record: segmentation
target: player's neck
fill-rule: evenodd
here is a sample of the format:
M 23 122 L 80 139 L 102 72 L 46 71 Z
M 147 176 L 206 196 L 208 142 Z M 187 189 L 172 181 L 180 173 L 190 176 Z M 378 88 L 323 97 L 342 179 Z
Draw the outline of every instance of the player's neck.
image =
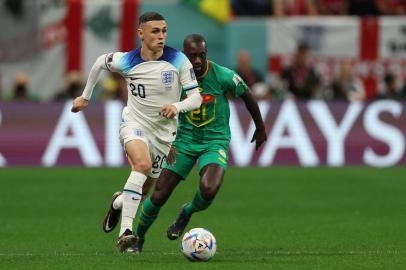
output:
M 141 48 L 141 58 L 146 61 L 155 61 L 159 59 L 163 54 L 163 50 L 156 52 L 153 51 L 143 46 Z

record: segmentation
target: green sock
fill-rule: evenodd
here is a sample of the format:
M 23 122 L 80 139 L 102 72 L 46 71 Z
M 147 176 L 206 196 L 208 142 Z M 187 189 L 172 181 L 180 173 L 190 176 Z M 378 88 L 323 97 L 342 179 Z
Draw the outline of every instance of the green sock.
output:
M 149 228 L 153 223 L 157 217 L 160 209 L 160 208 L 162 208 L 155 205 L 151 202 L 151 200 L 149 196 L 144 202 L 142 207 L 141 209 L 141 213 L 139 217 L 139 221 L 136 232 L 137 236 L 143 239 L 145 238 L 145 235 Z
M 199 190 L 198 192 L 196 192 L 195 196 L 192 202 L 188 203 L 185 208 L 184 207 L 186 213 L 190 215 L 194 213 L 195 212 L 201 211 L 207 209 L 210 205 L 212 203 L 213 199 L 209 200 L 204 199 L 201 194 Z

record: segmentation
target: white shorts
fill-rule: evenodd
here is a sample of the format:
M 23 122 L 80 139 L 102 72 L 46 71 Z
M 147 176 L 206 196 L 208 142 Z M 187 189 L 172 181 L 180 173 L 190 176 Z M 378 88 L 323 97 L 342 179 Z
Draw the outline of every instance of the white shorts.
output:
M 155 135 L 153 131 L 148 129 L 140 124 L 135 122 L 122 122 L 120 128 L 120 141 L 125 151 L 125 146 L 129 141 L 136 140 L 140 140 L 144 142 L 148 147 L 152 163 L 151 171 L 149 176 L 153 178 L 158 178 L 161 172 L 163 164 L 164 164 L 170 149 L 171 145 L 170 143 L 160 141 Z

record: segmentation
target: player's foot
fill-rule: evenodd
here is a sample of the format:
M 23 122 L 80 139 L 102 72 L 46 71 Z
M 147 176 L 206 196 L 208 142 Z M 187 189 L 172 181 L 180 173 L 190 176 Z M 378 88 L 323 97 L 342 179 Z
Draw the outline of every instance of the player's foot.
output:
M 136 244 L 138 238 L 134 235 L 130 229 L 127 229 L 119 238 L 117 242 L 117 248 L 119 251 L 120 252 L 126 252 L 129 248 L 135 244 Z
M 103 231 L 107 233 L 111 232 L 116 226 L 118 223 L 120 219 L 121 213 L 121 209 L 116 210 L 116 209 L 113 208 L 113 204 L 115 200 L 118 196 L 122 194 L 122 192 L 115 192 L 112 197 L 111 205 L 110 206 L 109 210 L 104 219 L 103 224 Z
M 126 252 L 131 253 L 141 253 L 142 251 L 145 240 L 146 239 L 142 239 L 137 237 L 137 242 L 131 246 L 132 247 L 127 248 Z
M 167 230 L 167 236 L 170 240 L 174 240 L 180 237 L 181 236 L 189 221 L 191 217 L 191 215 L 187 214 L 185 210 L 186 205 L 187 204 L 183 205 L 177 218 L 174 222 L 174 223 L 169 226 Z

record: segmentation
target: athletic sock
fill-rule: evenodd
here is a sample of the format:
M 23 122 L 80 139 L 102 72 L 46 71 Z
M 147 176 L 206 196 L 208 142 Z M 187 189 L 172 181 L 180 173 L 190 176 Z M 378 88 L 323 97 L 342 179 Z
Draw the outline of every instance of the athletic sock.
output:
M 210 205 L 212 203 L 213 199 L 209 200 L 204 199 L 201 194 L 199 190 L 198 192 L 196 192 L 195 196 L 192 202 L 187 203 L 187 204 L 184 209 L 187 214 L 190 215 L 194 213 L 195 212 L 201 211 L 207 209 Z
M 157 217 L 161 207 L 154 205 L 151 200 L 149 196 L 144 202 L 142 208 L 141 213 L 139 217 L 139 222 L 137 228 L 136 233 L 139 238 L 144 239 L 146 233 Z
M 118 210 L 118 209 L 122 209 L 123 203 L 123 194 L 120 194 L 120 195 L 116 197 L 116 198 L 113 202 L 113 209 Z
M 128 228 L 132 231 L 133 224 L 133 220 L 135 216 L 140 202 L 142 197 L 142 188 L 147 176 L 139 172 L 132 171 L 124 187 L 122 195 L 122 201 L 123 199 L 122 207 L 121 226 L 119 234 L 120 237 Z

